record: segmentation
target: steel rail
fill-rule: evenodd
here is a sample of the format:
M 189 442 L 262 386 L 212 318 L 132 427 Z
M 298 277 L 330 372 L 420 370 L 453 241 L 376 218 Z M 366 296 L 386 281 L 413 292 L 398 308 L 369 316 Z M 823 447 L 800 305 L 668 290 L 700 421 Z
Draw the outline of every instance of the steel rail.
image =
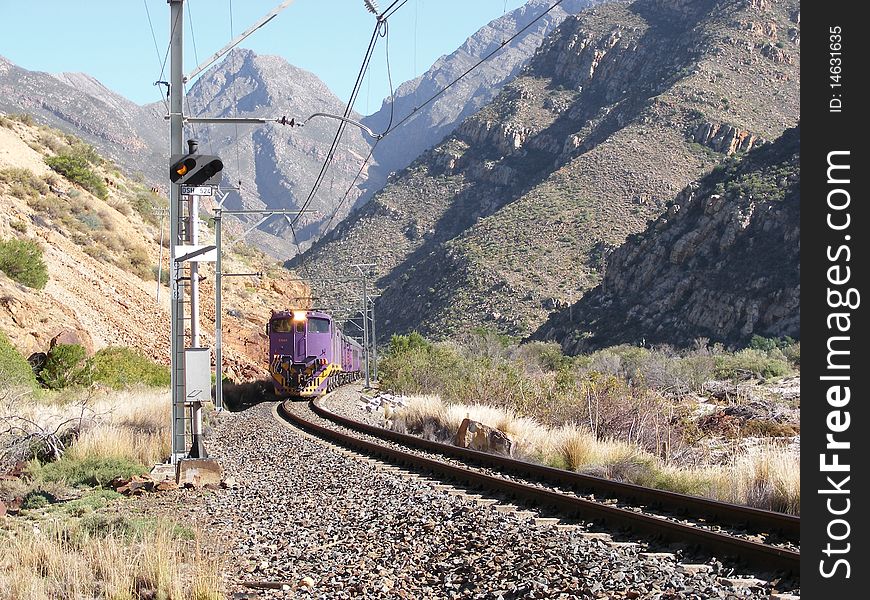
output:
M 593 501 L 512 481 L 370 442 L 306 420 L 281 403 L 278 408 L 281 415 L 301 428 L 345 446 L 387 459 L 392 462 L 460 481 L 474 488 L 503 493 L 541 507 L 551 507 L 564 514 L 594 521 L 601 521 L 614 528 L 626 527 L 637 533 L 648 535 L 665 542 L 686 543 L 697 547 L 718 557 L 727 557 L 765 570 L 780 571 L 797 576 L 800 564 L 799 552 L 734 537 L 621 508 L 609 506 Z
M 546 466 L 424 439 L 419 437 L 392 431 L 364 423 L 333 413 L 315 401 L 312 408 L 317 415 L 341 425 L 390 441 L 519 475 L 531 476 L 550 483 L 558 483 L 591 492 L 597 495 L 605 495 L 633 504 L 641 504 L 678 515 L 702 518 L 735 528 L 742 527 L 758 532 L 776 532 L 786 540 L 800 542 L 800 518 L 792 515 L 663 490 L 655 489 Z

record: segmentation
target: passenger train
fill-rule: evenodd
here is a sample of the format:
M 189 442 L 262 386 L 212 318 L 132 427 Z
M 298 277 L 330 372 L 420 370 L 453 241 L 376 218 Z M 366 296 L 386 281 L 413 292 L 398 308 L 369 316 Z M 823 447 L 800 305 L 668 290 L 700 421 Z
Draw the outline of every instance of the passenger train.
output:
M 266 327 L 270 356 L 269 369 L 277 397 L 316 398 L 341 385 L 360 378 L 362 346 L 344 334 L 329 314 L 314 310 L 295 310 L 291 311 L 274 311 Z

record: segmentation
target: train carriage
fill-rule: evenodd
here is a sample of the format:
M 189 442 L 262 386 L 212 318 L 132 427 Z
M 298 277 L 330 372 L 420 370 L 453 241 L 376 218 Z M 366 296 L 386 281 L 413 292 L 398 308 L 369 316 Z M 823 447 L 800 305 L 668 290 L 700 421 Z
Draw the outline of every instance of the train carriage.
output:
M 269 368 L 277 397 L 316 398 L 338 386 L 359 378 L 362 349 L 358 343 L 344 334 L 328 313 L 311 310 L 273 312 L 266 329 L 269 340 L 270 361 Z

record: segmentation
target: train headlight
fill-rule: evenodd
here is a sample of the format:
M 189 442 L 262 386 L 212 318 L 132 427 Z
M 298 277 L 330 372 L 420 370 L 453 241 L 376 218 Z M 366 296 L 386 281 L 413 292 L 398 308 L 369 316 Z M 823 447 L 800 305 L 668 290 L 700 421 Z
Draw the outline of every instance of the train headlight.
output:
M 307 316 L 306 311 L 293 311 L 293 321 L 298 322 L 303 322 L 305 321 Z

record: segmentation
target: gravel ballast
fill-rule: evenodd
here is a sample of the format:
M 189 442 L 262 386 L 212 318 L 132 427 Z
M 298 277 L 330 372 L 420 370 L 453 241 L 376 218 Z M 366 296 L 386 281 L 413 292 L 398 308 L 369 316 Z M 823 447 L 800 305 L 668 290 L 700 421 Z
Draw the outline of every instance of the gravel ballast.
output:
M 551 525 L 536 525 L 530 517 L 502 512 L 466 497 L 453 495 L 424 480 L 378 468 L 376 464 L 341 452 L 275 419 L 275 403 L 263 403 L 237 413 L 223 413 L 206 443 L 211 456 L 221 461 L 226 475 L 236 479 L 239 487 L 212 492 L 181 492 L 176 517 L 197 520 L 223 554 L 230 597 L 418 598 L 767 598 L 771 590 L 762 582 L 731 585 L 718 562 L 699 570 L 686 568 L 669 556 L 645 556 L 641 546 L 612 544 Z M 354 398 L 358 398 L 359 387 L 349 385 L 333 394 Z

